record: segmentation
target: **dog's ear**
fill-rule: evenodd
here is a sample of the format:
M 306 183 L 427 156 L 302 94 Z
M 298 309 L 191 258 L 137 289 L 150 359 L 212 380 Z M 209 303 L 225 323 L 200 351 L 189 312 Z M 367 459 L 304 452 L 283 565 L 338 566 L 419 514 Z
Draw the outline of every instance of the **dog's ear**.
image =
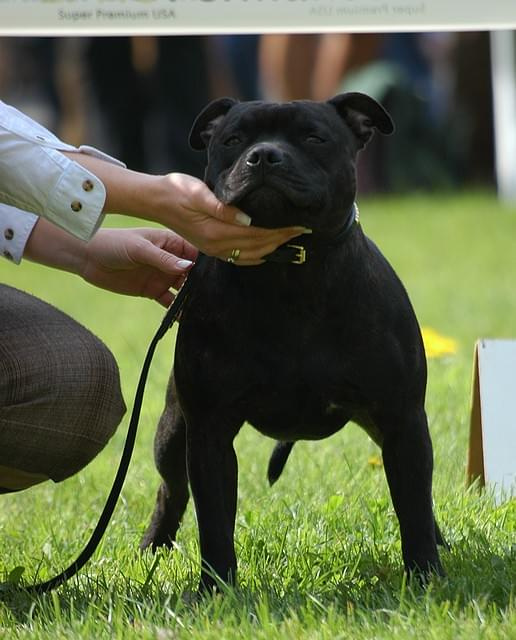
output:
M 209 103 L 200 113 L 195 120 L 189 135 L 189 143 L 192 148 L 199 151 L 207 148 L 214 131 L 227 112 L 238 102 L 232 98 L 220 98 Z
M 351 92 L 338 95 L 328 101 L 345 121 L 355 135 L 359 143 L 359 148 L 364 147 L 371 137 L 376 129 L 381 133 L 387 135 L 393 133 L 394 129 L 394 125 L 387 111 L 374 99 L 364 94 L 356 92 Z

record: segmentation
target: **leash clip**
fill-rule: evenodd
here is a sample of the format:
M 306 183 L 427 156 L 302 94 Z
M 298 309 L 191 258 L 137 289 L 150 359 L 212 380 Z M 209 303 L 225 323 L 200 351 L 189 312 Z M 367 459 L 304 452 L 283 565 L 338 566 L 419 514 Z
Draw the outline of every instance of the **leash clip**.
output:
M 302 264 L 306 262 L 306 251 L 305 246 L 292 244 L 288 244 L 287 247 L 295 249 L 296 253 L 295 257 L 291 260 L 291 264 Z

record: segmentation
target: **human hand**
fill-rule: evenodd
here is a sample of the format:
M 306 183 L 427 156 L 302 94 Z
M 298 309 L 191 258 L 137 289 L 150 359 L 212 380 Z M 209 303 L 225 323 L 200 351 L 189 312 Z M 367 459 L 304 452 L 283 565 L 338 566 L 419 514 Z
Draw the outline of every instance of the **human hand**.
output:
M 256 265 L 263 262 L 262 258 L 293 238 L 305 232 L 305 228 L 300 226 L 276 229 L 267 229 L 251 226 L 249 217 L 235 207 L 222 204 L 201 180 L 187 174 L 175 173 L 159 176 L 133 171 L 82 153 L 65 153 L 98 176 L 106 188 L 106 199 L 103 212 L 123 214 L 156 222 L 177 233 L 205 254 L 227 260 L 235 249 L 240 251 L 237 265 Z
M 203 182 L 189 175 L 177 173 L 161 176 L 164 199 L 158 209 L 158 215 L 153 219 L 158 219 L 164 225 L 170 227 L 206 254 L 227 260 L 235 248 L 240 251 L 237 264 L 241 266 L 256 265 L 263 262 L 262 258 L 273 251 L 280 245 L 305 232 L 305 228 L 300 226 L 276 229 L 267 229 L 249 226 L 251 221 L 249 217 L 234 207 L 222 204 Z
M 182 238 L 169 230 L 152 228 L 116 229 L 104 229 L 99 230 L 86 246 L 79 272 L 85 280 L 94 285 L 117 293 L 147 297 L 156 300 L 164 306 L 169 306 L 175 297 L 170 289 L 179 289 L 184 281 L 189 270 L 197 256 L 197 250 Z

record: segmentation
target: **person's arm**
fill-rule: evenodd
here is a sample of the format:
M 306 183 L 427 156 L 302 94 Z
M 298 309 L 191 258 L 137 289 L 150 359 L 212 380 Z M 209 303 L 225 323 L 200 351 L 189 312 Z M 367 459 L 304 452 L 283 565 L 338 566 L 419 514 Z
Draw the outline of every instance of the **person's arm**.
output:
M 224 259 L 228 258 L 235 247 L 240 250 L 239 265 L 259 264 L 262 257 L 273 251 L 280 245 L 305 232 L 304 227 L 292 227 L 277 229 L 266 229 L 248 226 L 251 220 L 235 207 L 223 205 L 203 182 L 191 176 L 179 173 L 157 176 L 132 171 L 88 155 L 73 153 L 64 153 L 70 158 L 81 164 L 100 179 L 106 188 L 105 212 L 129 215 L 160 223 L 176 232 L 204 253 Z
M 183 174 L 173 173 L 161 177 L 127 170 L 123 164 L 95 149 L 85 146 L 77 148 L 66 144 L 22 113 L 0 101 L 0 201 L 13 207 L 39 215 L 83 240 L 89 240 L 99 228 L 106 212 L 115 212 L 157 222 L 178 233 L 205 253 L 224 259 L 229 257 L 234 249 L 240 249 L 239 265 L 259 264 L 263 256 L 273 251 L 277 246 L 302 233 L 302 228 L 268 230 L 245 226 L 249 219 L 235 208 L 222 205 L 201 180 Z
M 16 109 L 0 101 L 0 203 L 18 210 L 20 217 L 25 211 L 41 216 L 79 238 L 88 241 L 102 223 L 104 202 L 106 197 L 105 188 L 99 178 L 77 163 L 64 156 L 62 151 L 80 151 L 83 155 L 92 154 L 110 162 L 121 164 L 116 160 L 90 147 L 75 147 L 62 142 L 49 131 Z M 3 221 L 5 211 L 0 211 Z
M 44 219 L 40 218 L 35 225 L 25 247 L 24 257 L 44 265 L 77 274 L 93 285 L 118 293 L 152 298 L 166 306 L 172 302 L 174 296 L 170 289 L 178 290 L 197 255 L 197 250 L 178 235 L 165 228 L 119 229 L 100 229 L 87 244 Z

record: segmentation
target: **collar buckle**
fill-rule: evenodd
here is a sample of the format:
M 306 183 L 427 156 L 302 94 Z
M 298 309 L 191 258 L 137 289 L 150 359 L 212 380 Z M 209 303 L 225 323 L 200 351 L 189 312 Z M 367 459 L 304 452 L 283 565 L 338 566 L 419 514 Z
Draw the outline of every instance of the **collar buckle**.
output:
M 306 251 L 305 246 L 292 244 L 288 244 L 287 247 L 294 249 L 296 253 L 295 257 L 289 262 L 292 264 L 304 264 L 306 261 Z

